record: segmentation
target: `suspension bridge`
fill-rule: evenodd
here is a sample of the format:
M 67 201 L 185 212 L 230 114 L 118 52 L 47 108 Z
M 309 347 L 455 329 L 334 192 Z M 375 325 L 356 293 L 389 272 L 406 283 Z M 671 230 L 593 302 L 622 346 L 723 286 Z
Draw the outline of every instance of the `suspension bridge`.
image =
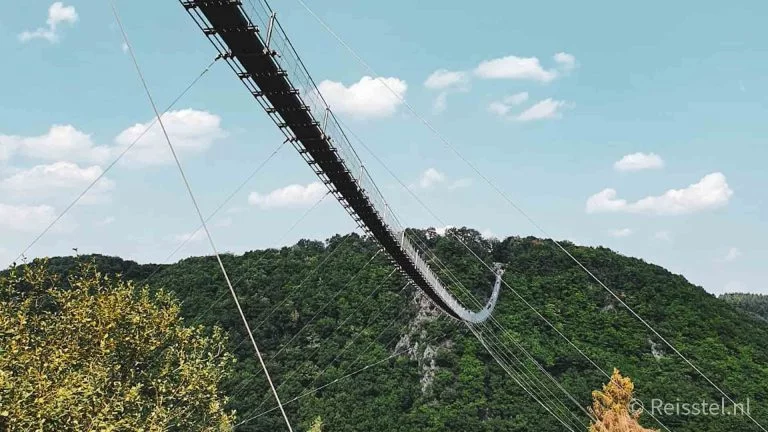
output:
M 503 279 L 503 268 L 486 263 L 459 239 L 467 250 L 496 276 L 487 300 L 481 302 L 469 295 L 472 306 L 468 308 L 454 296 L 452 290 L 466 290 L 449 271 L 450 283 L 445 283 L 431 266 L 440 261 L 413 233 L 406 229 L 385 199 L 350 141 L 344 128 L 319 90 L 270 6 L 265 2 L 259 1 L 260 11 L 252 1 L 252 13 L 248 13 L 240 0 L 179 0 L 183 7 L 218 53 L 217 60 L 223 59 L 285 137 L 359 226 L 376 240 L 394 265 L 412 284 L 416 286 L 447 316 L 467 326 L 508 375 L 567 430 L 576 431 L 584 418 L 575 417 L 555 393 L 560 391 L 590 418 L 589 414 L 526 349 L 508 336 L 493 314 L 503 284 L 507 288 L 594 367 L 607 377 L 607 373 Z M 150 101 L 189 193 L 239 312 L 277 403 L 275 408 L 262 412 L 259 416 L 279 408 L 289 430 L 292 428 L 266 366 L 206 224 L 212 215 L 204 219 L 162 122 L 162 115 L 156 107 L 136 61 L 113 1 L 113 10 Z M 733 400 L 616 294 L 556 241 L 561 250 L 698 374 L 729 401 Z M 552 237 L 517 206 L 492 182 L 468 161 L 406 103 L 407 108 L 423 121 L 445 144 L 471 167 L 475 172 L 547 237 Z M 89 190 L 94 186 L 141 137 L 136 140 L 57 217 L 20 255 L 24 254 Z M 288 403 L 399 354 L 397 350 L 393 355 L 291 399 Z M 499 329 L 501 337 L 480 334 L 480 329 Z M 520 360 L 507 346 L 512 343 L 522 354 Z M 750 416 L 750 420 L 762 430 L 767 430 Z M 665 431 L 671 430 L 653 416 Z M 537 370 L 541 372 L 543 381 L 534 375 Z M 171 106 L 197 81 L 198 77 Z M 550 389 L 548 379 L 556 388 Z
M 498 299 L 503 269 L 497 268 L 495 282 L 487 304 L 475 312 L 461 305 L 427 263 L 427 252 L 412 240 L 374 182 L 365 166 L 355 151 L 330 107 L 324 99 L 284 31 L 274 12 L 256 19 L 262 22 L 255 24 L 239 0 L 181 0 L 182 4 L 194 21 L 252 95 L 302 157 L 362 229 L 371 234 L 381 245 L 395 265 L 442 310 L 451 317 L 471 323 L 479 323 L 488 319 Z

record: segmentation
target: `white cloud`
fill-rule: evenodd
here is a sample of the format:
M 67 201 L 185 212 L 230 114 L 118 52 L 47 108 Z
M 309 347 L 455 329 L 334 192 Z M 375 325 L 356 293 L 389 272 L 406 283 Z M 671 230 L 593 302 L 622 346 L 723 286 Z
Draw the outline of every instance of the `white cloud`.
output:
M 473 182 L 471 178 L 459 178 L 454 180 L 450 178 L 442 172 L 432 167 L 430 167 L 421 173 L 421 174 L 416 182 L 409 186 L 413 188 L 430 189 L 439 186 L 441 186 L 449 190 L 464 188 L 471 186 Z
M 446 176 L 434 168 L 429 168 L 421 174 L 418 184 L 421 188 L 425 189 L 430 188 L 446 180 Z
M 530 95 L 526 92 L 521 92 L 506 97 L 499 101 L 495 101 L 490 104 L 488 108 L 491 113 L 501 116 L 506 116 L 511 110 L 513 106 L 519 105 L 527 101 Z
M 191 109 L 184 109 L 176 111 L 170 111 L 162 116 L 164 126 L 176 151 L 180 154 L 198 154 L 204 152 L 217 140 L 226 136 L 225 132 L 221 127 L 221 118 L 209 112 Z M 154 124 L 127 154 L 122 159 L 129 163 L 143 165 L 154 165 L 170 163 L 173 159 L 162 131 L 158 124 Z M 113 151 L 121 151 L 136 140 L 153 121 L 138 123 L 122 131 L 115 139 L 117 146 Z
M 364 76 L 358 82 L 347 87 L 342 83 L 326 80 L 322 81 L 318 86 L 320 92 L 332 109 L 338 112 L 345 113 L 361 118 L 372 118 L 392 116 L 403 102 L 407 89 L 407 85 L 405 81 L 393 77 L 377 79 L 369 76 Z M 393 95 L 393 91 L 397 96 Z
M 460 88 L 451 89 L 442 91 L 436 96 L 432 106 L 432 112 L 435 114 L 439 114 L 443 112 L 447 109 L 447 99 L 448 95 L 452 93 L 463 92 L 467 92 L 469 89 L 469 87 L 458 87 Z
M 628 172 L 653 169 L 661 169 L 664 165 L 663 159 L 658 155 L 654 153 L 647 153 L 638 152 L 623 156 L 620 160 L 614 163 L 614 169 L 618 171 Z
M 58 27 L 61 23 L 73 24 L 79 19 L 74 6 L 64 6 L 62 2 L 55 2 L 48 8 L 48 17 L 46 21 L 47 27 L 40 27 L 33 31 L 24 31 L 17 36 L 21 42 L 25 42 L 36 39 L 43 39 L 53 43 L 58 42 L 59 38 Z
M 447 92 L 440 92 L 433 102 L 433 113 L 438 114 L 444 112 L 447 108 Z
M 644 213 L 663 215 L 676 215 L 692 213 L 718 208 L 726 205 L 733 193 L 728 185 L 725 177 L 722 173 L 716 172 L 705 176 L 700 181 L 682 189 L 671 189 L 659 196 L 649 196 L 632 203 L 616 198 L 617 194 L 616 190 L 608 188 L 588 198 L 586 205 L 586 213 L 611 212 Z
M 47 24 L 52 27 L 54 27 L 63 22 L 70 23 L 76 22 L 78 18 L 75 8 L 72 6 L 64 6 L 62 2 L 54 2 L 49 8 L 49 15 L 47 20 Z
M 516 120 L 523 122 L 545 119 L 555 118 L 559 118 L 562 116 L 561 111 L 567 104 L 563 101 L 559 101 L 548 98 L 538 102 L 515 117 Z
M 290 207 L 299 207 L 308 206 L 313 204 L 324 196 L 327 191 L 326 187 L 320 182 L 314 182 L 305 186 L 297 184 L 293 184 L 282 188 L 277 189 L 265 195 L 254 192 L 250 194 L 248 200 L 250 204 L 255 205 L 263 209 Z
M 587 213 L 608 212 L 613 212 L 624 211 L 628 208 L 627 201 L 622 199 L 616 199 L 617 191 L 611 188 L 607 188 L 588 198 L 586 208 Z
M 104 162 L 110 156 L 110 149 L 104 146 L 95 146 L 90 136 L 70 125 L 53 125 L 47 133 L 38 136 L 26 137 L 10 135 L 0 135 L 0 160 L 7 159 L 17 151 L 26 156 L 46 160 L 61 160 L 65 159 L 99 163 Z
M 633 234 L 633 230 L 629 228 L 624 228 L 620 229 L 615 229 L 610 232 L 610 235 L 614 237 L 619 238 L 627 237 Z
M 449 71 L 445 69 L 438 69 L 429 76 L 424 83 L 426 88 L 436 90 L 442 90 L 452 87 L 467 85 L 468 80 L 468 73 L 461 71 Z
M 508 79 L 531 80 L 543 82 L 549 82 L 555 79 L 558 75 L 557 71 L 544 69 L 541 65 L 538 58 L 534 57 L 519 57 L 512 55 L 481 62 L 474 71 L 475 75 L 487 79 Z
M 558 52 L 553 57 L 556 63 L 565 71 L 569 71 L 575 68 L 577 62 L 574 55 L 563 52 Z
M 115 137 L 115 146 L 97 146 L 90 135 L 70 125 L 54 125 L 44 134 L 37 136 L 0 135 L 0 161 L 8 160 L 16 154 L 37 159 L 53 161 L 65 160 L 98 164 L 104 163 L 115 157 L 138 138 L 153 121 L 139 123 L 127 128 Z M 203 111 L 190 109 L 171 111 L 163 115 L 163 121 L 175 148 L 181 154 L 202 153 L 217 140 L 227 135 L 220 126 L 221 120 L 219 116 Z M 149 165 L 163 164 L 173 161 L 159 125 L 155 124 L 122 159 L 133 164 Z
M 22 205 L 9 205 L 0 203 L 0 226 L 14 231 L 27 232 L 36 232 L 42 229 L 55 219 L 56 216 L 52 207 L 45 205 L 34 206 Z
M 447 97 L 450 92 L 465 92 L 469 90 L 469 75 L 463 71 L 451 71 L 444 69 L 438 69 L 431 74 L 424 82 L 425 87 L 432 90 L 441 90 L 433 102 L 433 113 L 438 114 L 444 112 L 447 107 Z
M 82 190 L 101 175 L 103 171 L 99 166 L 92 166 L 85 168 L 81 168 L 75 163 L 61 161 L 48 165 L 38 165 L 26 170 L 22 170 L 11 176 L 0 181 L 0 189 L 18 197 L 31 198 L 45 198 L 55 196 L 66 190 Z M 83 203 L 101 202 L 108 199 L 108 194 L 115 186 L 114 182 L 107 177 L 103 177 L 82 199 Z
M 97 224 L 99 226 L 105 226 L 110 225 L 116 221 L 115 217 L 109 216 L 98 221 Z
M 529 99 L 529 94 L 526 92 L 521 92 L 505 97 L 502 101 L 503 103 L 511 105 L 517 105 L 521 104 L 525 102 Z
M 488 108 L 489 112 L 499 116 L 505 116 L 510 112 L 511 107 L 502 103 L 503 102 L 495 101 L 489 104 Z
M 15 137 L 4 135 L 0 135 L 0 162 L 9 160 L 15 152 L 19 145 L 18 141 Z
M 659 231 L 654 234 L 654 238 L 661 241 L 670 242 L 672 241 L 672 237 L 670 232 L 669 231 L 661 230 L 663 231 Z
M 184 242 L 182 243 L 193 242 L 198 242 L 206 238 L 205 231 L 201 228 L 193 232 L 179 234 L 174 236 L 174 240 L 178 242 Z
M 733 261 L 739 258 L 742 254 L 742 253 L 739 249 L 735 247 L 731 247 L 728 251 L 724 258 L 723 257 L 724 261 L 729 262 Z
M 454 181 L 449 185 L 449 189 L 455 189 L 469 187 L 472 183 L 472 179 L 470 178 L 462 178 Z

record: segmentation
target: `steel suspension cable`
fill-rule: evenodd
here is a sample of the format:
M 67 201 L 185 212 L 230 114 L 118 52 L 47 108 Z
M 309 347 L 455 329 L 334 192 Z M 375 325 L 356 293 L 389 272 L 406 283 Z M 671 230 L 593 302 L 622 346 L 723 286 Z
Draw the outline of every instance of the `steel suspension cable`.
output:
M 578 426 L 575 428 L 583 427 L 588 429 L 588 425 L 582 424 L 583 420 L 576 416 L 572 410 L 568 408 L 566 404 L 546 385 L 539 378 L 516 354 L 494 336 L 492 329 L 488 328 L 488 324 L 482 323 L 478 325 L 472 325 L 476 328 L 481 327 L 480 334 L 485 333 L 486 341 L 493 345 L 501 357 L 513 368 L 517 365 L 516 370 L 521 378 L 526 380 L 530 388 L 538 390 L 538 394 L 549 402 L 566 419 L 568 414 L 573 418 Z M 575 425 L 568 419 L 568 423 L 572 426 Z M 579 406 L 583 410 L 586 412 L 585 408 Z
M 271 309 L 271 310 L 256 326 L 257 329 L 268 320 L 276 310 L 288 301 L 294 294 L 299 292 L 299 290 L 309 279 L 315 273 L 333 256 L 340 250 L 342 246 L 346 244 L 348 240 L 352 238 L 352 234 L 347 236 L 322 260 L 305 276 L 296 288 L 293 289 L 292 293 L 285 297 L 281 302 Z
M 564 388 L 526 349 L 516 341 L 507 335 L 510 341 L 512 341 L 516 348 L 524 354 L 529 361 L 535 365 L 540 372 L 544 375 L 568 397 L 590 420 L 594 420 L 593 415 L 582 406 L 573 396 L 573 395 Z M 501 330 L 502 335 L 506 334 L 507 330 L 500 326 L 498 322 L 494 321 L 493 324 L 495 324 L 499 330 Z M 503 341 L 490 331 L 492 339 L 493 337 L 500 345 L 504 346 Z M 525 364 L 521 360 L 517 360 L 522 364 Z M 492 327 L 489 323 L 488 325 Z
M 537 311 L 538 310 L 529 305 L 525 299 L 505 281 L 502 278 L 502 283 L 508 288 L 531 309 L 575 349 L 607 378 L 611 381 L 612 377 L 607 372 L 598 366 L 592 360 L 553 325 Z M 450 275 L 457 284 L 460 289 L 464 290 L 477 305 L 480 305 L 479 301 L 465 288 L 444 264 L 440 261 L 438 257 L 434 256 L 437 261 Z M 493 269 L 484 262 L 457 234 L 453 236 L 478 260 L 486 266 L 493 273 Z M 547 371 L 546 373 L 562 390 L 580 409 L 585 410 L 568 391 L 561 387 Z M 649 416 L 667 431 L 671 432 L 669 428 L 651 412 L 648 412 Z M 497 326 L 505 332 L 506 330 L 494 317 L 490 317 L 493 322 L 496 322 Z M 517 344 L 520 348 L 529 358 L 534 359 L 521 345 Z M 427 208 L 439 222 L 444 223 L 428 208 Z M 540 369 L 544 369 L 536 362 Z
M 365 354 L 378 339 L 387 330 L 398 321 L 407 310 L 408 309 L 402 309 L 400 313 L 388 323 L 388 325 L 383 328 L 376 337 L 374 337 L 368 345 L 362 350 L 360 352 L 356 358 L 350 363 L 348 367 L 344 369 L 345 371 L 349 369 L 356 364 L 360 357 Z M 366 327 L 367 328 L 372 323 L 372 319 Z
M 71 210 L 97 183 L 103 179 L 106 175 L 149 131 L 157 122 L 157 119 L 153 119 L 131 143 L 121 151 L 115 159 L 95 178 L 37 235 L 17 256 L 14 260 L 14 262 L 18 261 L 23 258 L 36 243 L 40 240 Z M 169 111 L 197 84 L 216 62 L 220 58 L 218 56 L 199 73 L 165 109 L 162 115 L 165 115 Z
M 578 401 L 552 377 L 552 375 L 537 362 L 525 348 L 513 339 L 510 339 L 519 350 L 524 353 L 531 362 L 535 363 L 539 370 L 545 374 L 554 384 L 558 386 L 563 393 L 579 408 L 589 417 L 592 418 L 591 414 L 584 409 Z M 478 307 L 482 307 L 482 303 L 463 285 L 453 273 L 448 266 L 443 263 L 437 255 L 432 252 L 434 260 L 430 260 L 430 262 L 436 261 L 436 266 L 446 272 L 457 287 Z M 491 327 L 496 326 L 503 334 L 507 334 L 508 330 L 504 328 L 492 314 L 488 321 L 480 324 Z M 496 336 L 491 333 L 492 336 L 498 340 Z M 507 348 L 510 354 L 515 355 Z M 425 244 L 423 248 L 427 248 Z M 500 342 L 502 346 L 505 346 Z
M 378 311 L 377 314 L 369 318 L 365 327 L 356 333 L 355 335 L 349 343 L 345 345 L 344 349 L 339 352 L 334 359 L 332 359 L 314 379 L 310 384 L 314 384 L 340 356 L 354 343 L 363 331 L 365 331 L 373 320 L 379 316 L 385 309 L 391 305 L 392 301 L 390 301 L 386 306 Z M 300 372 L 301 368 L 295 368 L 293 372 L 285 378 L 284 378 L 282 383 L 277 387 L 278 392 L 288 383 L 293 376 Z M 264 398 L 255 411 L 257 411 L 267 402 L 268 398 Z M 374 292 L 394 273 L 394 271 L 387 276 L 384 281 L 380 282 Z M 342 323 L 335 328 L 331 333 L 332 336 L 344 323 Z M 358 311 L 354 311 L 349 314 L 345 322 L 357 312 Z M 406 285 L 398 291 L 398 294 L 404 290 L 410 283 L 406 283 Z M 319 345 L 313 349 L 313 353 L 317 351 L 320 347 Z M 396 319 L 400 317 L 405 310 L 404 308 Z
M 458 289 L 462 291 L 469 300 L 477 307 L 482 308 L 482 304 L 463 284 L 432 250 L 423 242 L 419 236 L 412 236 L 412 240 L 422 248 L 427 254 L 429 263 L 434 264 L 439 269 L 443 271 L 448 278 Z M 539 368 L 547 374 L 558 386 L 563 393 L 580 409 L 589 415 L 589 414 L 575 399 L 571 394 L 556 382 L 552 376 L 539 365 Z M 492 314 L 488 320 L 494 323 L 503 330 L 505 330 Z M 518 344 L 518 348 L 522 350 L 530 358 L 532 358 L 528 352 Z M 502 344 L 503 348 L 511 352 L 511 350 Z M 544 386 L 550 393 L 551 391 L 548 387 Z M 568 412 L 573 416 L 573 414 L 568 408 Z M 457 239 L 461 240 L 456 234 L 455 236 Z M 531 375 L 538 381 L 534 374 Z
M 554 395 L 550 388 L 543 384 L 533 372 L 528 369 L 508 347 L 501 343 L 495 343 L 501 347 L 501 354 L 507 361 L 511 362 L 510 355 L 515 358 L 518 364 L 527 371 L 527 374 L 520 369 L 518 373 L 522 376 L 526 376 L 529 381 L 533 383 L 531 387 L 536 386 L 542 395 L 561 412 L 565 410 L 580 423 L 580 422 L 570 409 L 568 409 L 562 401 Z M 483 307 L 480 301 L 467 289 L 441 260 L 417 237 L 415 237 L 417 243 L 421 244 L 423 249 L 431 253 L 432 257 L 429 261 L 435 263 L 437 267 L 447 273 L 449 279 L 453 281 L 454 285 L 465 294 L 476 307 Z M 562 392 L 580 409 L 586 413 L 591 418 L 590 414 L 576 401 L 571 394 L 556 382 L 550 374 L 540 367 L 540 369 L 554 381 Z M 493 316 L 490 316 L 488 321 L 495 324 L 504 331 L 503 328 Z M 528 352 L 523 347 L 518 345 L 518 348 L 524 352 L 530 358 L 532 358 Z M 545 394 L 543 389 L 556 399 L 557 403 L 553 402 L 551 398 Z M 487 329 L 490 324 L 485 322 L 479 324 Z M 492 332 L 489 333 L 493 336 Z
M 286 401 L 285 404 L 289 404 L 310 395 L 339 382 L 356 375 L 402 354 L 403 354 L 409 350 L 401 350 L 374 362 L 354 371 L 316 388 L 308 391 Z M 276 406 L 257 415 L 244 420 L 235 425 L 235 427 L 243 425 L 278 409 L 278 407 Z M 434 337 L 427 341 L 427 343 L 434 341 L 445 334 L 441 334 Z M 450 320 L 449 323 L 455 323 L 458 321 Z
M 378 249 L 377 251 L 352 278 L 350 278 L 346 284 L 341 287 L 315 314 L 299 331 L 272 356 L 271 355 L 270 360 L 273 360 L 282 353 L 285 348 L 286 348 L 309 326 L 330 303 L 346 288 L 347 288 L 352 281 L 357 278 L 380 253 L 383 249 Z
M 261 364 L 289 431 L 293 432 L 290 422 L 283 408 L 268 371 L 238 299 L 237 294 L 230 280 L 207 225 L 183 168 L 166 129 L 159 111 L 155 103 L 140 67 L 121 20 L 114 0 L 110 0 L 113 13 L 121 32 L 124 42 L 127 47 L 137 73 L 156 118 L 179 172 L 192 203 L 214 253 L 245 327 L 248 333 L 257 356 Z
M 259 329 L 272 315 L 280 307 L 296 294 L 298 293 L 300 288 L 305 284 L 310 277 L 344 246 L 353 235 L 349 234 L 327 255 L 303 278 L 299 285 L 294 288 L 291 293 L 286 296 L 283 300 L 272 308 L 266 315 L 253 329 Z M 234 394 L 239 395 L 245 388 L 249 382 L 244 381 L 235 390 Z M 233 349 L 236 350 L 249 339 L 246 337 Z M 329 194 L 325 194 L 317 204 L 323 200 Z M 244 274 L 239 280 L 240 280 L 246 276 Z M 305 216 L 310 212 L 308 211 Z
M 283 147 L 287 141 L 283 141 L 277 146 L 274 149 L 258 166 L 234 189 L 230 193 L 205 219 L 206 223 L 210 222 L 211 219 L 217 215 L 220 210 L 224 207 L 250 182 L 278 153 Z M 198 232 L 202 231 L 204 226 L 200 225 L 187 237 L 166 257 L 165 261 L 168 261 L 191 240 Z M 310 209 L 313 209 L 328 194 L 326 193 L 315 206 Z
M 442 225 L 446 224 L 412 189 L 401 180 L 387 164 L 380 159 L 376 153 L 366 145 L 364 141 L 345 124 L 340 121 L 342 125 L 353 138 L 360 143 L 389 174 L 418 202 L 420 206 Z M 599 366 L 581 349 L 577 346 L 534 307 L 518 292 L 513 288 L 502 278 L 501 282 L 509 290 L 551 328 L 594 367 L 610 380 L 612 376 Z M 462 245 L 466 249 L 491 272 L 495 274 L 495 270 L 482 260 L 458 235 L 452 234 Z M 664 424 L 650 413 L 648 414 L 661 425 L 665 430 L 670 431 Z
M 560 422 L 567 429 L 572 432 L 576 432 L 568 424 L 557 415 L 545 404 L 540 400 L 531 392 L 528 389 L 509 369 L 507 365 L 503 361 L 499 360 L 498 355 L 493 349 L 489 347 L 485 340 L 466 322 L 467 326 L 496 361 L 518 385 L 522 388 L 538 403 L 548 412 Z
M 325 194 L 312 206 L 304 212 L 278 240 L 279 245 L 296 227 L 301 222 L 323 201 L 328 194 Z M 193 325 L 199 322 L 199 320 L 221 301 L 229 292 L 224 291 L 203 311 L 199 313 L 190 321 Z M 151 366 L 170 347 L 167 347 L 154 356 L 152 361 L 148 364 Z M 265 258 L 267 254 L 263 254 L 252 266 L 257 267 Z M 247 336 L 246 338 L 234 347 L 233 351 L 237 350 L 240 346 L 248 340 Z M 237 279 L 233 284 L 235 286 L 247 276 L 244 274 Z M 141 283 L 143 285 L 153 276 L 157 273 L 157 269 Z M 244 382 L 239 387 L 243 387 L 248 383 Z M 210 215 L 209 219 L 213 216 L 214 215 Z M 234 399 L 233 395 L 230 399 Z

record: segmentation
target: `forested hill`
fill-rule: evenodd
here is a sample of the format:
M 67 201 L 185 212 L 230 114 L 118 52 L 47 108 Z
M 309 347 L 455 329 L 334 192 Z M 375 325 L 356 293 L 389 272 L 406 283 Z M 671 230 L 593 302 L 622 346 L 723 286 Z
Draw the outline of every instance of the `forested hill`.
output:
M 768 321 L 768 295 L 745 293 L 729 293 L 720 295 L 721 299 L 751 314 L 758 316 L 767 321 Z
M 434 313 L 399 276 L 372 240 L 353 235 L 334 237 L 326 241 L 300 241 L 295 246 L 222 256 L 271 371 L 291 419 L 304 431 L 319 416 L 325 431 L 463 431 L 559 431 L 564 429 L 505 374 L 467 328 Z M 617 367 L 634 380 L 639 397 L 647 401 L 655 397 L 666 402 L 720 402 L 721 396 L 549 241 L 533 238 L 484 239 L 474 230 L 458 229 L 445 236 L 422 231 L 425 242 L 466 286 L 480 296 L 488 296 L 494 277 L 452 235 L 461 236 L 485 262 L 500 262 L 506 267 L 504 278 L 517 292 L 607 372 Z M 568 249 L 724 390 L 738 400 L 750 399 L 751 414 L 763 424 L 768 423 L 768 323 L 752 317 L 660 267 L 601 248 L 579 247 L 565 242 Z M 213 257 L 189 258 L 169 266 L 145 265 L 97 255 L 96 260 L 105 271 L 123 274 L 128 279 L 173 291 L 182 301 L 187 321 L 228 328 L 238 361 L 236 375 L 226 386 L 240 422 L 274 407 L 264 379 Z M 591 404 L 591 391 L 600 388 L 606 378 L 553 331 L 513 293 L 505 287 L 493 316 L 585 407 Z M 659 417 L 671 431 L 758 431 L 744 416 L 665 416 Z M 284 431 L 278 411 L 271 411 L 236 428 L 242 431 Z M 332 381 L 410 347 L 417 355 L 396 355 L 348 378 Z M 73 258 L 53 258 L 50 263 L 64 273 L 73 266 Z M 290 403 L 296 395 L 330 383 L 326 388 Z M 645 426 L 660 428 L 645 415 Z M 572 406 L 574 414 L 587 421 L 584 414 Z

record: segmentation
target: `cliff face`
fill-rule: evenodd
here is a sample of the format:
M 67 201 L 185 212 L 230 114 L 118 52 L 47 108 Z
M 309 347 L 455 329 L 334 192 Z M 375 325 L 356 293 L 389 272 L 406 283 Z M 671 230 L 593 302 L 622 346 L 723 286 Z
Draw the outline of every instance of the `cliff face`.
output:
M 365 265 L 378 248 L 372 241 L 355 236 L 342 244 L 343 237 L 336 236 L 324 242 L 303 240 L 294 246 L 222 257 L 284 401 L 312 389 L 333 383 L 288 405 L 288 414 L 306 428 L 319 415 L 328 431 L 560 431 L 563 427 L 516 385 L 465 327 L 442 316 L 411 288 L 402 289 L 404 283 L 382 256 Z M 668 401 L 721 401 L 719 394 L 547 240 L 531 238 L 484 239 L 474 230 L 458 229 L 443 237 L 426 231 L 423 239 L 467 289 L 481 300 L 488 296 L 494 277 L 452 235 L 459 235 L 485 262 L 505 265 L 505 282 L 605 370 L 618 367 L 635 382 L 638 397 Z M 768 323 L 749 315 L 660 267 L 601 248 L 587 248 L 565 243 L 566 248 L 589 268 L 731 396 L 752 400 L 753 416 L 765 424 L 768 416 L 762 407 L 768 400 Z M 217 323 L 230 331 L 237 372 L 228 384 L 231 405 L 243 420 L 273 407 L 269 392 L 213 257 L 190 258 L 168 266 L 140 265 L 115 258 L 96 257 L 106 271 L 123 273 L 128 279 L 173 291 L 182 301 L 185 319 L 206 325 Z M 592 391 L 602 386 L 605 378 L 509 289 L 504 287 L 493 318 L 586 408 Z M 744 417 L 667 417 L 662 420 L 671 431 L 756 431 Z M 243 431 L 282 430 L 278 412 L 267 413 L 238 428 Z M 62 273 L 72 266 L 71 257 L 50 260 Z M 334 381 L 400 351 L 405 352 L 346 378 Z M 644 427 L 660 428 L 645 419 Z M 577 417 L 584 414 L 571 405 Z
M 407 352 L 410 358 L 416 361 L 419 366 L 421 390 L 422 394 L 426 394 L 431 387 L 438 368 L 436 361 L 437 354 L 441 350 L 450 350 L 454 344 L 449 338 L 436 342 L 429 339 L 426 324 L 434 322 L 441 316 L 441 312 L 433 305 L 427 296 L 419 292 L 414 292 L 413 301 L 416 307 L 416 312 L 414 316 L 407 324 L 403 330 L 404 334 L 395 347 L 395 352 Z

